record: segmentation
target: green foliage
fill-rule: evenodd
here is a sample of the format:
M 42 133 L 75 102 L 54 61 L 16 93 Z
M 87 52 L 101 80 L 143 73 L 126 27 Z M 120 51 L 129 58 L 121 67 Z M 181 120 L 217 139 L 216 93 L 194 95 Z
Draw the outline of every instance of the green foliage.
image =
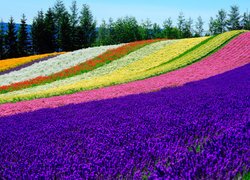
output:
M 29 54 L 29 47 L 28 34 L 27 29 L 26 18 L 24 14 L 22 16 L 21 23 L 18 33 L 18 55 L 21 56 L 25 56 Z
M 148 19 L 144 22 L 142 22 L 142 23 L 139 27 L 139 31 L 141 39 L 145 40 L 148 39 L 152 39 L 153 37 L 153 26 L 152 22 Z
M 4 39 L 5 33 L 4 32 L 3 21 L 0 22 L 1 23 L 0 26 L 0 60 L 4 58 Z
M 180 12 L 180 13 L 177 20 L 177 27 L 180 31 L 180 37 L 184 36 L 182 34 L 184 30 L 185 26 L 185 20 L 183 12 Z
M 46 53 L 47 46 L 46 42 L 47 36 L 46 38 L 45 27 L 44 16 L 43 11 L 39 11 L 37 17 L 34 18 L 32 25 L 31 32 L 33 45 L 33 49 L 35 54 Z
M 66 13 L 62 15 L 61 20 L 61 25 L 60 23 L 61 29 L 59 33 L 59 47 L 64 51 L 70 51 L 72 49 L 71 44 L 72 46 L 71 37 L 71 30 L 70 21 L 70 17 L 68 13 Z
M 75 50 L 81 48 L 80 43 L 77 32 L 78 32 L 78 28 L 79 20 L 77 4 L 75 0 L 71 2 L 73 3 L 72 4 L 70 8 L 71 11 L 70 16 L 71 33 L 71 50 Z
M 17 39 L 17 34 L 15 29 L 15 25 L 13 17 L 11 17 L 9 22 L 8 24 L 8 28 L 5 41 L 6 40 L 5 44 L 6 50 L 6 56 L 10 58 L 13 58 L 18 56 Z
M 109 25 L 105 22 L 107 21 L 103 20 L 101 25 L 99 26 L 97 40 L 97 45 L 106 45 L 110 44 L 110 32 Z
M 160 27 L 157 23 L 155 23 L 153 24 L 152 37 L 153 39 L 158 38 L 162 38 L 163 37 L 161 28 Z
M 80 27 L 78 33 L 78 37 L 79 35 L 80 42 L 83 48 L 89 47 L 90 46 L 94 43 L 96 36 L 96 21 L 94 21 L 93 16 L 88 5 L 84 4 L 81 11 L 80 20 Z
M 46 37 L 45 41 L 46 47 L 45 51 L 48 53 L 56 51 L 56 33 L 55 20 L 53 10 L 50 8 L 49 8 L 45 15 L 44 24 L 44 29 L 45 33 L 44 31 Z
M 162 33 L 163 37 L 165 37 L 171 39 L 177 39 L 182 37 L 180 36 L 181 34 L 180 30 L 176 27 L 173 27 L 173 23 L 171 18 L 169 17 L 168 19 L 164 21 L 163 25 L 163 29 Z
M 113 28 L 114 37 L 113 37 L 115 42 L 118 43 L 125 43 L 140 40 L 139 26 L 137 20 L 133 17 L 125 16 L 127 17 L 121 18 L 120 18 L 114 23 Z
M 192 27 L 193 22 L 191 18 L 188 19 L 188 20 L 184 22 L 184 26 L 182 32 L 182 38 L 189 38 L 193 36 Z
M 231 9 L 229 14 L 228 25 L 228 29 L 231 30 L 237 30 L 241 29 L 240 24 L 240 16 L 239 7 L 237 6 L 231 6 Z
M 64 39 L 62 31 L 63 30 L 62 27 L 62 22 L 65 15 L 67 13 L 66 8 L 62 0 L 57 0 L 53 8 L 54 18 L 56 34 L 56 40 L 57 50 L 59 51 L 63 51 L 62 44 L 63 39 L 62 41 L 63 37 Z
M 246 30 L 250 30 L 250 13 L 247 12 L 243 14 L 243 18 L 241 22 L 242 24 L 242 28 Z
M 215 30 L 216 34 L 220 34 L 221 33 L 226 32 L 227 28 L 226 30 L 227 26 L 226 27 L 227 23 L 227 14 L 225 10 L 221 9 L 222 10 L 219 10 L 217 15 L 215 16 L 217 17 L 215 23 Z
M 204 23 L 201 17 L 202 16 L 199 16 L 195 25 L 196 28 L 195 33 L 195 37 L 201 37 L 204 31 L 203 27 Z

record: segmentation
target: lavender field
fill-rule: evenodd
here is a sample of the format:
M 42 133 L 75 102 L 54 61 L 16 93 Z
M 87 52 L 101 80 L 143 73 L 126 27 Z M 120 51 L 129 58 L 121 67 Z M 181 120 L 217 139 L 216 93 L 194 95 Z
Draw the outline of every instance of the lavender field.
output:
M 250 171 L 250 64 L 208 79 L 190 83 L 180 87 L 163 89 L 159 91 L 145 94 L 133 95 L 125 97 L 66 106 L 52 109 L 46 109 L 0 118 L 0 175 L 10 179 L 19 177 L 35 179 L 41 177 L 53 178 L 88 179 L 110 179 L 114 178 L 137 179 L 145 178 L 152 179 L 158 178 L 163 179 L 232 179 Z

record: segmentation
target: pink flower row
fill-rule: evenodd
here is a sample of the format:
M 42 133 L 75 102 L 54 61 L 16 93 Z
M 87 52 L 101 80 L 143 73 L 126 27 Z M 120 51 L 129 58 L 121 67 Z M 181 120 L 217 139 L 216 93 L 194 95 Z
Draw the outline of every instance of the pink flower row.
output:
M 204 59 L 203 60 L 186 67 L 169 73 L 143 80 L 120 85 L 113 86 L 94 90 L 85 91 L 69 95 L 58 96 L 49 98 L 45 98 L 28 101 L 13 103 L 4 104 L 0 105 L 0 116 L 6 116 L 26 112 L 33 111 L 44 108 L 53 108 L 70 104 L 82 103 L 85 102 L 119 97 L 134 94 L 145 93 L 155 91 L 167 87 L 180 86 L 186 84 L 186 83 L 203 79 L 232 70 L 233 69 L 250 63 L 250 31 L 241 35 L 233 40 L 219 51 Z

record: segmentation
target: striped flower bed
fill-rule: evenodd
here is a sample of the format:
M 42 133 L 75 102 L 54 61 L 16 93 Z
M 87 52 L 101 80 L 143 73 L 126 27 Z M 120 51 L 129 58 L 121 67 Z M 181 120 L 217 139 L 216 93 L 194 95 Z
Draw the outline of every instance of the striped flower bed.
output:
M 31 87 L 48 83 L 67 78 L 84 73 L 91 71 L 97 68 L 109 63 L 113 61 L 121 58 L 124 56 L 145 46 L 155 42 L 160 41 L 161 40 L 144 40 L 146 41 L 142 41 L 134 42 L 130 43 L 114 49 L 109 50 L 102 54 L 94 58 L 82 63 L 67 69 L 65 69 L 57 73 L 47 76 L 40 76 L 36 78 L 12 84 L 5 86 L 0 87 L 0 93 L 4 93 L 22 89 Z
M 178 58 L 170 59 L 166 58 L 166 61 L 170 62 L 166 64 L 166 68 L 162 69 L 163 66 L 158 66 L 152 70 L 146 65 L 144 66 L 146 67 L 145 71 L 138 72 L 136 71 L 130 70 L 130 68 L 125 67 L 121 70 L 114 71 L 114 72 L 105 76 L 95 78 L 87 80 L 82 80 L 73 83 L 69 85 L 61 86 L 49 89 L 42 91 L 38 91 L 34 92 L 31 90 L 26 93 L 22 91 L 18 92 L 20 95 L 13 93 L 8 94 L 4 95 L 2 102 L 14 102 L 23 100 L 27 100 L 65 94 L 71 94 L 79 91 L 92 89 L 99 88 L 112 85 L 117 84 L 125 83 L 150 77 L 158 74 L 154 74 L 159 72 L 159 68 L 161 69 L 161 73 L 172 71 L 181 67 L 187 66 L 191 62 L 195 62 L 201 59 L 197 59 L 197 58 L 205 56 L 211 52 L 222 46 L 231 39 L 245 31 L 232 31 L 217 36 L 211 39 L 205 40 L 204 45 L 203 43 L 193 50 L 187 53 L 184 52 L 183 57 L 182 55 Z M 164 56 L 160 56 L 159 58 L 164 58 Z M 200 47 L 202 49 L 199 52 Z M 210 43 L 213 42 L 214 44 Z M 127 66 L 131 67 L 130 65 Z
M 238 67 L 243 66 L 249 63 L 250 55 L 249 47 L 250 45 L 250 32 L 241 35 L 230 42 L 227 45 L 217 52 L 201 61 L 181 69 L 159 76 L 143 80 L 115 86 L 94 90 L 82 92 L 70 95 L 39 99 L 30 101 L 26 101 L 12 104 L 6 104 L 0 105 L 0 116 L 4 116 L 14 114 L 25 112 L 32 111 L 43 108 L 63 106 L 68 104 L 85 102 L 104 99 L 112 98 L 134 94 L 143 93 L 158 90 L 165 87 L 181 86 L 189 82 L 195 81 L 203 79 L 219 74 L 226 72 Z M 20 96 L 23 92 L 19 94 L 17 90 L 17 92 L 13 92 L 12 96 L 16 97 Z M 0 96 L 2 98 L 7 96 Z

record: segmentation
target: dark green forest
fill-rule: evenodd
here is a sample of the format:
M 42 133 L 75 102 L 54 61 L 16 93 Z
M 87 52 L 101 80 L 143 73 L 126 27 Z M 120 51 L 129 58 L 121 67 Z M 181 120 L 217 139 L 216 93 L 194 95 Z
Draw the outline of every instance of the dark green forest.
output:
M 12 58 L 36 54 L 48 53 L 58 51 L 70 51 L 93 46 L 108 45 L 157 38 L 165 38 L 174 39 L 196 37 L 219 34 L 228 31 L 242 29 L 250 30 L 250 13 L 246 12 L 242 14 L 239 11 L 239 7 L 235 5 L 230 7 L 229 13 L 222 9 L 213 17 L 210 18 L 208 31 L 204 31 L 204 22 L 201 16 L 196 19 L 186 18 L 182 12 L 179 13 L 176 25 L 174 25 L 171 17 L 169 17 L 161 24 L 154 23 L 147 19 L 139 23 L 135 17 L 129 16 L 118 18 L 116 21 L 111 18 L 107 21 L 103 20 L 98 28 L 97 23 L 94 18 L 89 6 L 85 4 L 78 8 L 76 1 L 73 1 L 69 11 L 66 8 L 62 0 L 57 0 L 54 6 L 50 8 L 45 12 L 39 11 L 33 20 L 30 31 L 28 31 L 26 16 L 23 14 L 21 18 L 21 23 L 18 29 L 16 29 L 14 20 L 11 16 L 8 23 L 7 30 L 4 30 L 3 23 L 1 23 L 0 30 L 0 59 Z

